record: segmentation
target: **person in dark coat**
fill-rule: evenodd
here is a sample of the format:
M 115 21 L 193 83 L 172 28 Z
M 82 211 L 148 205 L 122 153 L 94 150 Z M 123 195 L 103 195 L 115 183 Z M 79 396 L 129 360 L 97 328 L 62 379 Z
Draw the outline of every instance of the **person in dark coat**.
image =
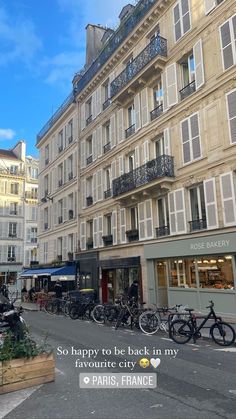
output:
M 62 297 L 62 285 L 59 279 L 58 281 L 57 279 L 54 289 L 56 296 L 56 298 L 61 299 Z
M 131 298 L 135 299 L 136 303 L 138 300 L 138 280 L 134 280 L 130 286 L 128 290 L 128 296 L 131 300 Z

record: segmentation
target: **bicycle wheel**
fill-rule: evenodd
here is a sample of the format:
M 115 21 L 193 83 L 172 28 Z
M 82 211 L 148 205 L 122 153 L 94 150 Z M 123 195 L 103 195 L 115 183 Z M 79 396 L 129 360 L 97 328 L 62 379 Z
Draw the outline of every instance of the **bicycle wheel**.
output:
M 235 339 L 235 331 L 231 325 L 227 323 L 223 322 L 217 322 L 211 327 L 210 332 L 212 338 L 215 343 L 221 346 L 229 346 L 234 343 Z
M 104 308 L 102 304 L 95 306 L 93 310 L 92 311 L 91 316 L 94 321 L 99 324 L 105 323 L 103 322 L 105 321 Z
M 53 302 L 51 301 L 49 301 L 45 304 L 44 309 L 48 314 L 53 314 Z
M 147 312 L 143 312 L 139 317 L 139 326 L 142 332 L 149 335 L 154 334 L 159 330 L 160 326 L 160 319 L 156 313 L 152 311 L 145 311 Z
M 184 344 L 188 342 L 191 338 L 193 333 L 192 329 L 187 321 L 183 320 L 176 320 L 170 323 L 169 335 L 171 339 L 175 342 L 179 344 Z
M 74 320 L 79 318 L 79 311 L 77 305 L 72 305 L 69 311 L 69 314 L 70 318 Z
M 121 309 L 118 315 L 115 327 L 115 330 L 117 330 L 121 324 L 126 313 L 126 310 L 125 309 Z
M 69 316 L 70 306 L 71 308 L 71 302 L 69 301 L 67 301 L 63 307 L 62 309 L 63 313 L 65 316 Z

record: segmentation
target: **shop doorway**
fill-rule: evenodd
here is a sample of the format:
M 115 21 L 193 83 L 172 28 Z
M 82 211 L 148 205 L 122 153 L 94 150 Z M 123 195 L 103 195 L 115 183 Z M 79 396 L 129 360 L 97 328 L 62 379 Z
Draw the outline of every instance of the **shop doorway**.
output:
M 161 260 L 156 263 L 156 268 L 157 288 L 157 303 L 158 307 L 168 306 L 168 299 L 167 280 L 167 262 Z

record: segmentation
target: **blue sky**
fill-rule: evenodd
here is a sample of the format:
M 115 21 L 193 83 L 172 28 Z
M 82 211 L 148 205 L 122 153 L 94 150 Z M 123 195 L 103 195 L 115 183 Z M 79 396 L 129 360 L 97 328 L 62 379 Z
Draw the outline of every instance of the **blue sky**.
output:
M 134 0 L 40 0 L 0 0 L 0 138 L 0 148 L 9 149 L 15 145 L 18 140 L 23 139 L 27 142 L 27 153 L 37 157 L 37 149 L 35 148 L 36 136 L 42 127 L 70 93 L 72 86 L 71 81 L 75 73 L 83 67 L 85 60 L 85 28 L 88 23 L 100 24 L 115 28 L 118 24 L 118 16 L 123 6 L 129 3 L 134 4 Z

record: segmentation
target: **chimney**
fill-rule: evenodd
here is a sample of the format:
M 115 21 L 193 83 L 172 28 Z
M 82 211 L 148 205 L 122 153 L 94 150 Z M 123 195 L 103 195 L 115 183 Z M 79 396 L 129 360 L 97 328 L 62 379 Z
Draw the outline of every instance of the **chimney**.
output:
M 119 15 L 120 23 L 122 23 L 124 19 L 128 17 L 133 11 L 133 10 L 135 7 L 134 5 L 128 4 L 127 5 L 123 7 Z
M 108 29 L 103 27 L 99 25 L 88 24 L 86 27 L 86 67 L 90 66 L 97 56 L 103 45 L 102 39 L 104 35 Z

